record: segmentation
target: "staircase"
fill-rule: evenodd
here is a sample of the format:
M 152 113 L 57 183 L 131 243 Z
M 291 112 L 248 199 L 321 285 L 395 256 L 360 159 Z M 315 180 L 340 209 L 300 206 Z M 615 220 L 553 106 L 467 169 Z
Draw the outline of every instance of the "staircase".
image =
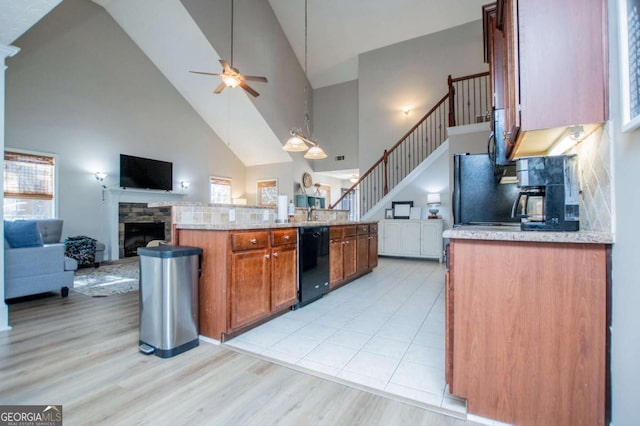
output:
M 415 169 L 442 145 L 447 138 L 447 128 L 461 125 L 465 125 L 490 120 L 491 106 L 489 72 L 485 72 L 456 78 L 448 77 L 448 92 L 405 134 L 390 148 L 384 151 L 382 155 L 330 208 L 337 208 L 349 210 L 349 219 L 358 220 L 377 204 Z

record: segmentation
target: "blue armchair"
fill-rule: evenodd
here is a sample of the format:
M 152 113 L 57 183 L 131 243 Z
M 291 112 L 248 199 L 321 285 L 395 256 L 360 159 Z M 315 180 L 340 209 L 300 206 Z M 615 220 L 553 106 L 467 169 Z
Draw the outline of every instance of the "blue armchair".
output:
M 74 272 L 77 268 L 77 261 L 65 256 L 64 244 L 60 243 L 60 239 L 63 221 L 58 219 L 35 220 L 35 231 L 28 221 L 5 222 L 5 248 L 4 252 L 5 268 L 4 274 L 5 290 L 5 299 L 14 298 L 51 291 L 60 292 L 64 298 L 68 295 L 69 288 L 73 287 Z M 17 224 L 21 227 L 18 233 L 22 239 L 26 234 L 33 237 L 26 245 L 16 242 L 8 227 Z M 39 235 L 41 242 L 37 241 Z

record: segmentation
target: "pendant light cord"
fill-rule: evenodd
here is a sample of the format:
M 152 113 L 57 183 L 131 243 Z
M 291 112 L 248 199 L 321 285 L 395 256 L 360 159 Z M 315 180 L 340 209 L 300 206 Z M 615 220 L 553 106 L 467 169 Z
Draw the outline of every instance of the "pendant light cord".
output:
M 234 0 L 231 0 L 231 42 L 230 63 L 230 67 L 233 68 L 233 49 L 234 29 Z
M 304 45 L 305 43 L 304 60 L 305 88 L 305 106 L 304 119 L 308 136 L 311 137 L 310 127 L 309 125 L 310 117 L 308 109 L 308 86 L 307 82 L 308 78 L 307 73 L 307 56 L 308 34 L 308 0 L 305 0 L 305 8 L 304 12 L 305 18 L 304 22 L 305 32 Z

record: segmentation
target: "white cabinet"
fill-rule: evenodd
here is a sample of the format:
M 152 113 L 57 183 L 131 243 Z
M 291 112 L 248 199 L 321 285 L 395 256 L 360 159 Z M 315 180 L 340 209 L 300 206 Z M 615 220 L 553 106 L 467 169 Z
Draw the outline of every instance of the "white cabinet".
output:
M 436 258 L 442 263 L 443 249 L 443 241 L 442 237 L 443 229 L 443 219 L 418 220 L 384 220 L 379 223 L 380 232 L 379 255 L 431 258 Z
M 420 225 L 420 253 L 422 257 L 438 258 L 440 262 L 442 262 L 443 252 L 443 240 L 442 236 L 443 232 L 443 220 L 437 219 L 422 221 Z

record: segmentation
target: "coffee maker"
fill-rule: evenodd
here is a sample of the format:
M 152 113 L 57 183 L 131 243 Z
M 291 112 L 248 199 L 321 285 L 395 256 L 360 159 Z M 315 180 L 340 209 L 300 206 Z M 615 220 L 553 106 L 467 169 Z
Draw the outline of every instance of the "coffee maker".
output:
M 579 191 L 577 165 L 577 157 L 573 155 L 563 155 L 561 156 L 535 157 L 523 158 L 516 160 L 516 173 L 520 192 L 513 205 L 512 218 L 521 218 L 521 230 L 526 231 L 579 231 Z

